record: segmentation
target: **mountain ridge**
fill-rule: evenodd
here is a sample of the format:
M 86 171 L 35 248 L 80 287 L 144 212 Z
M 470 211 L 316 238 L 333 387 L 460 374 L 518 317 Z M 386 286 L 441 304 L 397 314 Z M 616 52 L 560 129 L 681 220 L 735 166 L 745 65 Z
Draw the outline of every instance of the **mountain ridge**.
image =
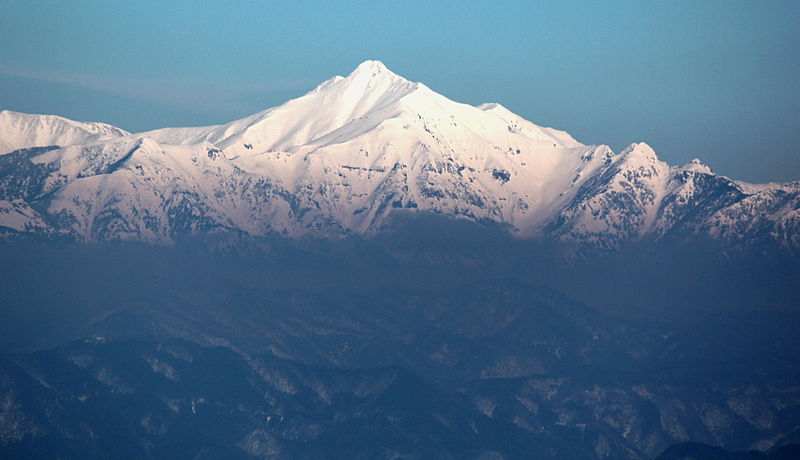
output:
M 24 148 L 37 147 L 44 147 L 58 145 L 62 146 L 101 140 L 105 138 L 127 136 L 131 133 L 106 123 L 94 122 L 80 122 L 54 115 L 35 115 L 5 110 L 0 110 L 0 155 Z
M 168 128 L 132 134 L 108 126 L 82 125 L 86 136 L 69 135 L 7 135 L 7 126 L 0 126 L 0 141 L 23 149 L 38 146 L 40 138 L 66 143 L 46 152 L 18 151 L 0 156 L 0 227 L 10 236 L 26 233 L 60 233 L 82 240 L 136 240 L 170 244 L 185 234 L 234 231 L 252 235 L 315 236 L 370 235 L 391 229 L 391 216 L 423 211 L 472 221 L 506 223 L 515 235 L 526 238 L 546 237 L 582 249 L 615 250 L 646 237 L 659 240 L 701 235 L 733 244 L 741 240 L 766 242 L 794 252 L 800 245 L 800 183 L 751 185 L 717 175 L 697 159 L 683 166 L 668 166 L 646 143 L 634 143 L 618 154 L 605 145 L 583 145 L 566 132 L 533 124 L 494 102 L 473 107 L 450 100 L 425 86 L 396 75 L 379 61 L 365 61 L 346 77 L 334 76 L 302 96 L 281 105 L 223 125 L 188 128 Z

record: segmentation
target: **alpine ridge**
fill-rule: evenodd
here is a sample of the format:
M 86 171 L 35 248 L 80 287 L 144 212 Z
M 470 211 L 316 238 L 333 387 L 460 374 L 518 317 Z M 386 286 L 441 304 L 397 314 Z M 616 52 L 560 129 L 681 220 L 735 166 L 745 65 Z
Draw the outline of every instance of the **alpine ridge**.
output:
M 0 214 L 0 229 L 6 238 L 28 237 L 69 238 L 81 241 L 129 240 L 168 244 L 186 235 L 229 232 L 251 235 L 315 236 L 370 235 L 391 229 L 394 218 L 423 212 L 480 222 L 497 222 L 524 238 L 550 238 L 581 249 L 615 250 L 635 241 L 670 241 L 696 236 L 711 238 L 727 244 L 767 244 L 793 252 L 800 246 L 800 183 L 751 185 L 717 175 L 697 159 L 682 167 L 664 164 L 646 143 L 634 143 L 618 154 L 605 145 L 584 145 L 565 132 L 533 124 L 496 103 L 473 106 L 454 102 L 423 85 L 394 74 L 379 61 L 365 61 L 346 77 L 333 77 L 306 94 L 284 104 L 223 125 L 187 128 L 168 128 L 133 134 L 101 123 L 81 123 L 52 116 L 0 112 Z
M 88 122 L 79 122 L 52 115 L 31 115 L 5 110 L 1 110 L 0 115 L 0 155 L 22 148 L 31 147 L 41 147 L 57 145 L 69 145 L 89 142 L 102 139 L 130 135 L 128 132 L 104 123 Z

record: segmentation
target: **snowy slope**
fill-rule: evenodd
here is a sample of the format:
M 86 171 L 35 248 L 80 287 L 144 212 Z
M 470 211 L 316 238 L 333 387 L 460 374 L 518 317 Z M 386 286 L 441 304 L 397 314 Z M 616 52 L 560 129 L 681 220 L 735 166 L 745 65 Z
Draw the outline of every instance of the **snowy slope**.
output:
M 734 240 L 742 232 L 759 232 L 787 247 L 797 247 L 798 186 L 789 184 L 750 186 L 716 175 L 698 161 L 679 167 L 667 166 L 646 143 L 633 144 L 618 155 L 608 147 L 582 145 L 565 132 L 535 125 L 497 104 L 467 105 L 452 101 L 422 85 L 394 74 L 378 61 L 366 61 L 345 77 L 333 77 L 308 93 L 282 105 L 224 125 L 189 128 L 168 128 L 131 135 L 111 127 L 66 121 L 27 124 L 38 128 L 12 130 L 0 137 L 5 144 L 35 145 L 33 138 L 68 146 L 48 151 L 25 150 L 0 157 L 0 198 L 22 210 L 0 218 L 0 226 L 18 229 L 23 215 L 44 219 L 54 229 L 70 232 L 81 240 L 139 240 L 168 243 L 185 234 L 233 232 L 255 235 L 278 233 L 288 236 L 370 234 L 390 228 L 394 217 L 417 212 L 429 212 L 465 219 L 506 223 L 519 237 L 548 237 L 584 247 L 612 249 L 643 238 L 667 239 L 699 234 Z M 87 136 L 70 138 L 66 127 L 84 126 Z
M 550 203 L 570 185 L 577 171 L 595 168 L 600 161 L 586 163 L 579 152 L 594 150 L 579 143 L 565 132 L 536 126 L 495 103 L 476 107 L 450 101 L 421 84 L 402 79 L 377 61 L 366 61 L 347 77 L 334 77 L 307 94 L 283 105 L 225 125 L 207 128 L 166 129 L 141 134 L 160 142 L 191 144 L 210 142 L 222 150 L 226 158 L 254 167 L 256 162 L 286 188 L 298 192 L 311 208 L 325 207 L 346 228 L 359 232 L 367 232 L 380 227 L 387 206 L 431 210 L 442 213 L 521 223 L 525 231 L 536 219 L 535 209 Z M 312 196 L 305 196 L 308 189 L 318 189 Z
M 0 112 L 0 155 L 19 149 L 32 147 L 51 146 L 57 145 L 62 146 L 99 141 L 109 138 L 127 135 L 126 131 L 104 123 L 90 122 L 79 122 L 52 115 L 35 115 L 4 110 Z
M 11 201 L 5 200 L 0 200 L 0 222 L 2 222 L 2 228 L 12 230 L 18 232 L 43 232 L 47 231 L 49 227 L 43 218 L 24 201 L 19 199 Z

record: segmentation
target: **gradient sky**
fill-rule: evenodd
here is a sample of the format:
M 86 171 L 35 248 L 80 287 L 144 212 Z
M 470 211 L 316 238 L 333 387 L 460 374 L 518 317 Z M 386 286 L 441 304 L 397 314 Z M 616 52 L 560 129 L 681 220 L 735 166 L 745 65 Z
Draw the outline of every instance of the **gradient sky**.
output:
M 565 129 L 583 143 L 608 144 L 617 150 L 634 141 L 646 141 L 669 163 L 683 163 L 697 156 L 721 174 L 756 182 L 800 179 L 800 122 L 800 6 L 797 1 L 555 1 L 544 4 L 528 1 L 276 2 L 260 1 L 1 1 L 0 6 L 0 108 L 32 113 L 52 113 L 80 120 L 104 121 L 134 131 L 170 126 L 220 124 L 299 96 L 333 75 L 347 75 L 361 60 L 377 59 L 410 80 L 420 81 L 453 100 L 469 103 L 498 102 L 537 124 Z

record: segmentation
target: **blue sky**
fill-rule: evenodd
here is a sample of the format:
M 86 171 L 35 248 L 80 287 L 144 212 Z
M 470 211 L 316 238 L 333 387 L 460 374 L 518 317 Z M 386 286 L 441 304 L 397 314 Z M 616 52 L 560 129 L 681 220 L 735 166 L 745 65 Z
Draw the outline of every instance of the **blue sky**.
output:
M 800 122 L 800 8 L 796 1 L 561 1 L 542 4 L 530 1 L 281 2 L 253 1 L 4 1 L 0 2 L 0 108 L 33 113 L 53 113 L 76 119 L 105 121 L 133 131 L 169 126 L 214 124 L 229 121 L 299 96 L 330 76 L 348 74 L 360 61 L 377 58 L 398 74 L 423 83 L 452 99 L 466 103 L 499 102 L 533 122 L 568 130 L 581 142 L 610 144 L 616 150 L 636 140 L 650 143 L 664 160 L 679 164 L 698 156 L 720 173 L 749 181 L 800 180 Z

